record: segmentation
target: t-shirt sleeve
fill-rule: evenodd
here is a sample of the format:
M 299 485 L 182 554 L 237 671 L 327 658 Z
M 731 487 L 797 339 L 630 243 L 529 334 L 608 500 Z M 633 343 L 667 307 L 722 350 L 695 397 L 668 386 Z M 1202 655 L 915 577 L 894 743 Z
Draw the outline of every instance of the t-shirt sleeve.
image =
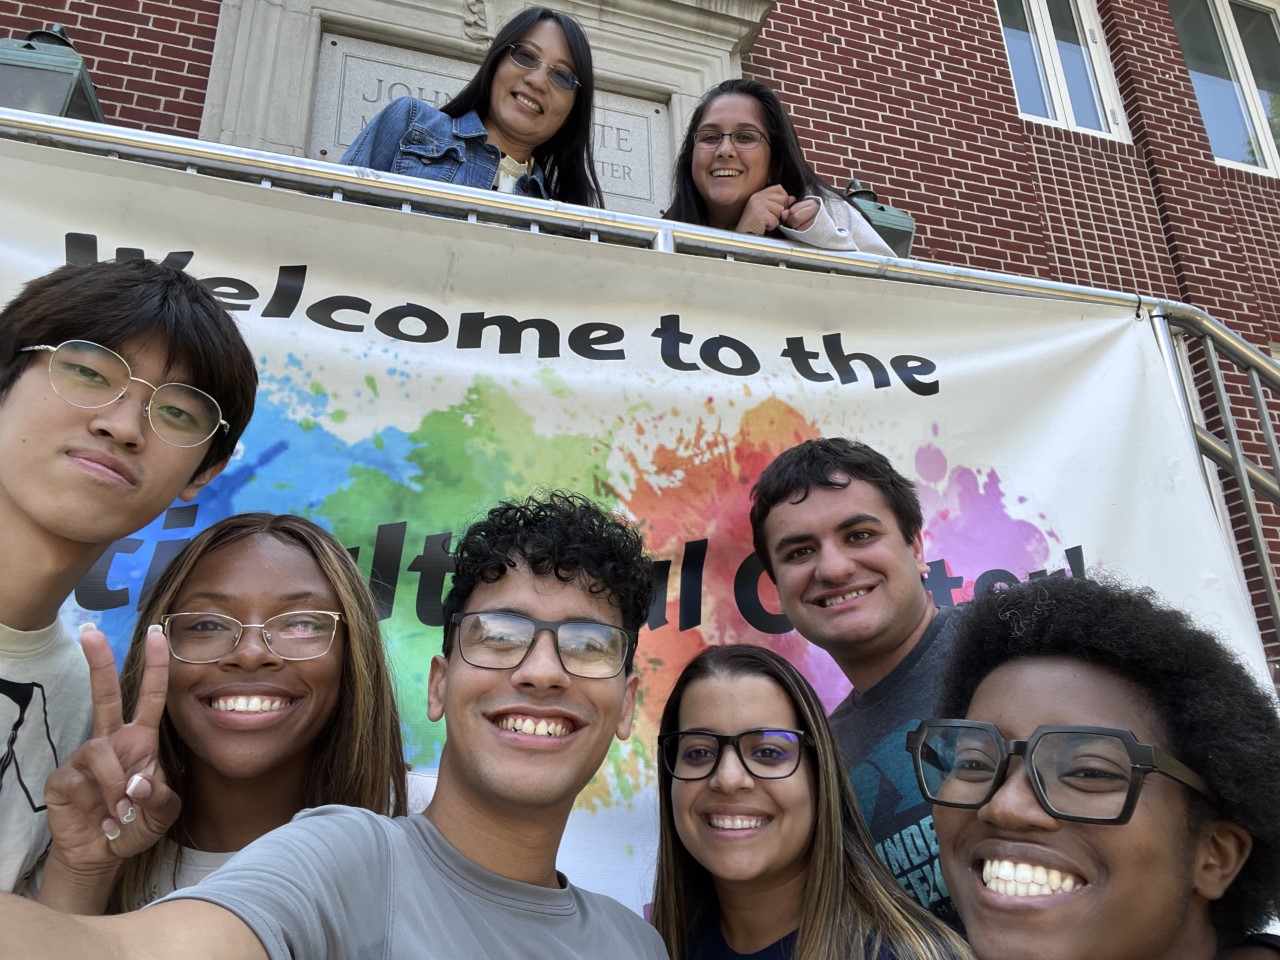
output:
M 640 943 L 639 947 L 645 957 L 649 960 L 668 960 L 668 953 L 664 942 L 655 929 L 647 924 L 637 930 L 636 936 Z
M 223 907 L 238 916 L 259 939 L 271 960 L 290 960 L 295 957 L 376 956 L 389 937 L 389 899 L 376 893 L 389 889 L 388 877 L 392 868 L 386 821 L 367 811 L 339 806 L 328 806 L 305 811 L 288 824 L 259 838 L 198 885 L 178 891 L 161 900 L 198 899 Z
M 605 937 L 603 941 L 593 939 L 594 955 L 626 960 L 669 960 L 664 942 L 656 929 L 634 912 L 616 901 L 599 894 L 587 894 L 582 915 L 584 926 L 596 936 Z M 574 951 L 574 956 L 593 955 L 584 950 Z

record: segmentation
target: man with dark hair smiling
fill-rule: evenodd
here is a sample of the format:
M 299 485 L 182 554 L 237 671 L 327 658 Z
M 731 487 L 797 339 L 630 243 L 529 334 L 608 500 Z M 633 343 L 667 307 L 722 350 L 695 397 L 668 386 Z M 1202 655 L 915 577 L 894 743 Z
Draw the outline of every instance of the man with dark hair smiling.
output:
M 49 843 L 43 795 L 45 777 L 89 734 L 91 707 L 85 657 L 58 623 L 57 612 L 74 587 L 113 542 L 154 520 L 177 498 L 189 500 L 223 469 L 252 413 L 257 384 L 256 365 L 233 320 L 205 286 L 180 271 L 140 259 L 62 267 L 27 284 L 0 313 L 0 619 L 0 891 L 23 889 Z
M 777 588 L 784 613 L 802 637 L 828 652 L 855 688 L 830 716 L 865 820 L 881 856 L 905 890 L 941 918 L 955 924 L 956 916 L 939 868 L 931 807 L 920 794 L 904 745 L 907 732 L 934 712 L 940 679 L 950 657 L 949 609 L 937 609 L 921 578 L 928 571 L 923 552 L 921 508 L 912 481 L 900 474 L 882 454 L 862 443 L 839 437 L 806 441 L 782 453 L 766 467 L 752 491 L 751 521 L 756 552 Z
M 444 651 L 431 662 L 427 715 L 447 723 L 438 786 L 426 813 L 392 819 L 354 808 L 331 806 L 310 810 L 252 844 L 213 876 L 144 910 L 118 918 L 65 917 L 13 897 L 0 897 L 0 927 L 24 959 L 92 955 L 142 960 L 177 956 L 215 960 L 304 957 L 361 958 L 543 957 L 624 960 L 663 960 L 662 939 L 639 916 L 606 897 L 576 889 L 554 868 L 559 844 L 576 797 L 598 769 L 613 739 L 629 736 L 638 682 L 633 666 L 637 635 L 653 595 L 653 568 L 637 532 L 576 494 L 555 494 L 499 504 L 464 534 L 455 549 L 456 571 L 446 602 Z M 148 670 L 163 669 L 156 656 Z
M 923 552 L 923 516 L 913 482 L 895 470 L 886 457 L 865 444 L 839 437 L 806 441 L 783 452 L 764 469 L 752 492 L 751 520 L 755 550 L 777 587 L 784 611 L 800 635 L 829 653 L 855 688 L 830 716 L 864 819 L 882 858 L 907 892 L 942 919 L 959 928 L 960 920 L 941 869 L 931 803 L 921 793 L 906 745 L 908 733 L 938 713 L 944 681 L 953 659 L 959 614 L 952 608 L 936 608 L 922 578 L 928 571 Z M 1230 960 L 1274 959 L 1277 950 L 1258 944 L 1225 953 Z M 1054 590 L 1076 590 L 1057 584 Z

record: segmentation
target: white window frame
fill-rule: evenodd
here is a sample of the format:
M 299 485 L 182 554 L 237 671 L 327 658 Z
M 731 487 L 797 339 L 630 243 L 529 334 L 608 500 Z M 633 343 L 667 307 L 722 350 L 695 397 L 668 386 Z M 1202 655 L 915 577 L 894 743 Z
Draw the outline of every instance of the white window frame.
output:
M 1280 150 L 1271 134 L 1268 118 L 1262 107 L 1260 92 L 1255 82 L 1230 6 L 1231 0 L 1205 0 L 1215 21 L 1233 79 L 1239 84 L 1247 120 L 1252 125 L 1254 138 L 1260 144 L 1260 164 L 1251 164 L 1226 158 L 1213 157 L 1219 165 L 1249 172 L 1280 175 Z M 1235 0 L 1245 6 L 1253 7 L 1280 18 L 1280 0 Z
M 1046 0 L 1024 0 L 1034 31 L 1034 39 L 1046 76 L 1046 92 L 1058 119 L 1050 118 L 1024 112 L 1019 103 L 1019 116 L 1027 120 L 1114 140 L 1130 143 L 1130 134 L 1113 67 L 1104 38 L 1095 0 L 1071 0 L 1079 20 L 1081 32 L 1086 40 L 1085 51 L 1090 58 L 1102 111 L 1102 118 L 1109 128 L 1102 131 L 1075 123 L 1065 71 L 1059 56 Z M 1017 86 L 1006 43 L 1005 51 L 1016 98 Z M 1004 24 L 996 1 L 996 10 L 1001 29 L 1001 38 L 1004 45 Z

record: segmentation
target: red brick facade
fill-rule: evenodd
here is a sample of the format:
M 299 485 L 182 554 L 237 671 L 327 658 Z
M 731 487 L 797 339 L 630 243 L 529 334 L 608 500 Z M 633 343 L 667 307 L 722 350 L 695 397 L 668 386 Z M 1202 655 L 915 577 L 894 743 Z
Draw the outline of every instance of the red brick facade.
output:
M 38 2 L 0 0 L 0 37 L 19 37 L 52 23 L 61 24 L 90 69 L 105 119 L 112 123 L 164 133 L 194 137 L 198 135 L 212 59 L 220 5 L 218 0 L 180 0 L 171 3 L 158 0 L 42 0 Z
M 1214 160 L 1166 0 L 1098 0 L 1098 8 L 1132 136 L 1131 144 L 1020 118 L 994 0 L 954 0 L 946 5 L 920 0 L 779 0 L 745 62 L 746 72 L 778 88 L 797 122 L 807 153 L 822 174 L 841 184 L 855 173 L 890 202 L 911 212 L 919 221 L 915 253 L 922 259 L 1160 296 L 1200 306 L 1261 348 L 1280 342 L 1280 177 L 1223 167 Z M 1262 588 L 1262 572 L 1249 540 L 1233 482 L 1227 481 L 1246 571 L 1272 659 L 1280 656 Z M 1262 464 L 1269 460 L 1257 422 L 1240 422 L 1245 448 Z M 1273 565 L 1280 562 L 1280 514 L 1263 503 Z M 1245 397 L 1242 379 L 1234 392 Z
M 918 219 L 915 255 L 926 260 L 1166 297 L 1200 306 L 1261 348 L 1280 341 L 1280 177 L 1219 166 L 1213 158 L 1166 0 L 1096 0 L 1132 137 L 1131 143 L 1075 132 L 1019 117 L 995 0 L 779 0 L 744 61 L 744 71 L 775 86 L 791 110 L 808 154 L 821 174 L 842 185 L 852 174 Z M 155 131 L 195 136 L 199 130 L 219 11 L 218 0 L 113 0 L 109 2 L 0 0 L 0 35 L 18 36 L 47 22 L 62 22 L 89 62 L 107 120 Z M 1280 648 L 1260 590 L 1261 572 L 1242 521 L 1236 524 L 1270 654 L 1280 659 Z M 1244 440 L 1259 462 L 1268 462 L 1256 423 L 1245 423 Z M 1266 507 L 1274 563 L 1280 563 L 1280 514 Z

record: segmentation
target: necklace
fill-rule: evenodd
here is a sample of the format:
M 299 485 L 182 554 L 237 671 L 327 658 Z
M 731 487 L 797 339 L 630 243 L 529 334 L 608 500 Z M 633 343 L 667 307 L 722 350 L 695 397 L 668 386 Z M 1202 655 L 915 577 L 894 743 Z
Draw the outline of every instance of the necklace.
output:
M 179 826 L 182 836 L 185 840 L 185 842 L 180 841 L 179 845 L 194 850 L 198 852 L 202 852 L 200 847 L 194 842 L 188 829 L 185 817 L 180 819 Z

